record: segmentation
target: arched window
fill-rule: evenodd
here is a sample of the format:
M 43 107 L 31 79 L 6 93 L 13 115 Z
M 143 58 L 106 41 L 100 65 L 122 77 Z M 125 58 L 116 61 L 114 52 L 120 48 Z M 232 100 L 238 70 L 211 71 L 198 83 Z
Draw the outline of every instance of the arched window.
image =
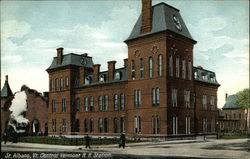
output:
M 140 78 L 144 78 L 144 60 L 142 59 L 140 59 Z
M 131 62 L 131 76 L 132 80 L 135 80 L 136 77 L 135 72 L 135 61 L 133 59 Z
M 85 85 L 91 84 L 92 83 L 92 79 L 91 76 L 87 76 L 85 79 Z
M 149 59 L 149 77 L 152 78 L 154 76 L 153 71 L 154 70 L 153 65 L 153 58 L 151 56 Z
M 104 74 L 100 75 L 99 80 L 101 82 L 105 82 L 106 80 L 106 76 L 107 75 Z
M 158 76 L 162 76 L 162 55 L 159 55 L 158 58 Z

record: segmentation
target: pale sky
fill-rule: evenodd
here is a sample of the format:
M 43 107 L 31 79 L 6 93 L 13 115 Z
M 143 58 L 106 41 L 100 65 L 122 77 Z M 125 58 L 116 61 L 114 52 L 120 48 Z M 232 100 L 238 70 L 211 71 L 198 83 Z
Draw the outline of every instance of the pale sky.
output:
M 81 54 L 86 52 L 93 57 L 94 63 L 98 63 L 102 65 L 100 70 L 106 70 L 107 66 L 107 61 L 113 60 L 117 60 L 117 67 L 123 66 L 123 59 L 127 57 L 127 46 L 123 42 L 129 35 L 141 11 L 141 0 L 118 0 L 98 1 L 93 1 L 8 1 L 1 1 L 1 88 L 4 83 L 5 75 L 9 75 L 9 82 L 13 92 L 19 91 L 22 85 L 25 84 L 32 88 L 41 92 L 48 91 L 48 75 L 46 70 L 52 62 L 52 58 L 56 55 L 56 48 L 61 47 L 65 48 L 64 52 Z M 221 85 L 218 92 L 218 107 L 223 107 L 225 100 L 225 93 L 233 94 L 245 88 L 249 88 L 249 4 L 248 0 L 206 0 L 201 1 L 195 0 L 191 1 L 185 0 L 153 0 L 153 4 L 164 2 L 174 7 L 179 9 L 182 16 L 192 36 L 197 42 L 194 49 L 194 66 L 200 65 L 204 68 L 215 72 L 217 76 L 217 80 Z

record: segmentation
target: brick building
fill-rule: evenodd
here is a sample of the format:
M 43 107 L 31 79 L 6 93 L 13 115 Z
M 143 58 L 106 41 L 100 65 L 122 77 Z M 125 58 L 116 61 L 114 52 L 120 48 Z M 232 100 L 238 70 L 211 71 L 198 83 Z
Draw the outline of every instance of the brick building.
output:
M 72 53 L 64 55 L 63 48 L 57 48 L 57 55 L 48 69 L 50 87 L 49 94 L 48 124 L 49 134 L 80 134 L 103 135 L 114 136 L 124 132 L 131 137 L 160 137 L 182 135 L 193 135 L 201 133 L 212 133 L 216 132 L 217 102 L 217 91 L 219 84 L 217 83 L 215 73 L 204 69 L 201 67 L 193 67 L 193 47 L 196 42 L 192 37 L 187 28 L 180 14 L 178 9 L 163 3 L 152 6 L 151 0 L 142 0 L 142 12 L 128 38 L 124 41 L 128 47 L 128 58 L 124 60 L 124 67 L 120 68 L 115 68 L 116 61 L 108 61 L 108 71 L 100 72 L 100 64 L 94 64 L 92 58 L 87 53 L 80 55 Z
M 27 100 L 27 110 L 23 114 L 25 118 L 29 120 L 28 126 L 26 128 L 28 134 L 34 134 L 32 135 L 43 134 L 47 134 L 48 132 L 48 128 L 47 124 L 48 120 L 48 102 L 47 104 L 48 99 L 48 95 L 46 95 L 46 93 L 43 95 L 35 90 L 28 87 L 24 85 L 23 87 L 22 85 L 21 91 L 25 91 L 25 92 L 27 96 L 26 102 Z M 12 103 L 13 97 L 14 99 L 14 95 L 12 92 L 8 82 L 8 76 L 6 76 L 5 84 L 4 85 L 1 91 L 1 134 L 3 134 L 3 132 L 7 131 L 7 126 L 9 121 L 13 121 L 12 120 L 10 116 L 11 113 L 9 109 Z M 18 120 L 16 126 L 18 127 Z

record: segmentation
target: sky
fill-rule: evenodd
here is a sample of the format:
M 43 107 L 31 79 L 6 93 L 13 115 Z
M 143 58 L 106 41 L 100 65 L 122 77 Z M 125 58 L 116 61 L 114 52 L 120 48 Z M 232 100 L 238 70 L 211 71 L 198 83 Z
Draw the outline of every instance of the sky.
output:
M 48 91 L 48 75 L 45 70 L 49 67 L 53 59 L 56 55 L 56 48 L 63 47 L 65 54 L 73 52 L 79 54 L 87 53 L 93 57 L 94 63 L 101 64 L 101 70 L 107 70 L 107 61 L 117 60 L 117 67 L 122 67 L 124 58 L 127 58 L 127 45 L 123 42 L 128 37 L 141 11 L 141 0 L 103 0 L 81 1 L 77 1 L 1 1 L 1 88 L 4 83 L 5 75 L 9 75 L 9 83 L 13 92 L 19 91 L 22 85 L 25 84 L 31 88 L 41 92 Z M 215 72 L 220 86 L 218 92 L 218 107 L 222 107 L 225 102 L 225 93 L 234 94 L 245 88 L 249 88 L 249 0 L 153 0 L 153 5 L 164 2 L 180 10 L 180 13 L 192 36 L 197 42 L 194 48 L 194 65 L 202 67 Z

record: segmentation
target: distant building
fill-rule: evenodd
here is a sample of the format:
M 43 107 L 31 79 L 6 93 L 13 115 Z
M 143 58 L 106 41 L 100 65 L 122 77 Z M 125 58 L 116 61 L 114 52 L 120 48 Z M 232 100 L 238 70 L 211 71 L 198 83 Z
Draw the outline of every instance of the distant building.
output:
M 219 127 L 221 132 L 226 133 L 238 133 L 243 134 L 249 132 L 250 124 L 250 109 L 242 108 L 238 105 L 235 103 L 236 97 L 236 95 L 232 95 L 228 96 L 226 93 L 226 102 L 223 107 L 222 110 L 222 117 L 220 121 L 219 119 Z
M 29 121 L 27 128 L 28 128 L 27 133 L 33 135 L 44 134 L 48 133 L 47 123 L 48 121 L 48 107 L 47 103 L 48 99 L 48 95 L 43 95 L 35 90 L 31 89 L 26 86 L 22 86 L 21 91 L 25 91 L 27 96 L 27 111 L 23 113 L 24 117 L 28 119 Z M 10 117 L 11 112 L 9 110 L 12 101 L 14 97 L 14 96 L 10 88 L 8 81 L 8 76 L 6 76 L 5 84 L 4 85 L 1 91 L 1 135 L 6 130 L 8 123 L 11 120 Z M 17 127 L 18 125 L 18 120 L 17 122 Z
M 125 132 L 128 137 L 148 137 L 187 136 L 201 134 L 216 134 L 217 103 L 217 90 L 219 86 L 214 72 L 206 70 L 201 67 L 193 67 L 193 48 L 196 43 L 189 32 L 180 14 L 178 9 L 163 3 L 152 6 L 151 0 L 142 0 L 142 12 L 129 36 L 125 41 L 128 47 L 128 58 L 124 60 L 124 67 L 120 68 L 115 67 L 116 61 L 108 61 L 108 71 L 100 72 L 100 64 L 94 64 L 92 58 L 86 53 L 80 55 L 72 53 L 63 55 L 63 48 L 57 48 L 57 56 L 53 58 L 52 62 L 47 71 L 49 75 L 49 91 L 48 126 L 50 135 L 57 135 L 61 134 L 68 135 L 77 134 L 79 135 L 88 134 L 100 136 L 118 136 L 121 132 Z

